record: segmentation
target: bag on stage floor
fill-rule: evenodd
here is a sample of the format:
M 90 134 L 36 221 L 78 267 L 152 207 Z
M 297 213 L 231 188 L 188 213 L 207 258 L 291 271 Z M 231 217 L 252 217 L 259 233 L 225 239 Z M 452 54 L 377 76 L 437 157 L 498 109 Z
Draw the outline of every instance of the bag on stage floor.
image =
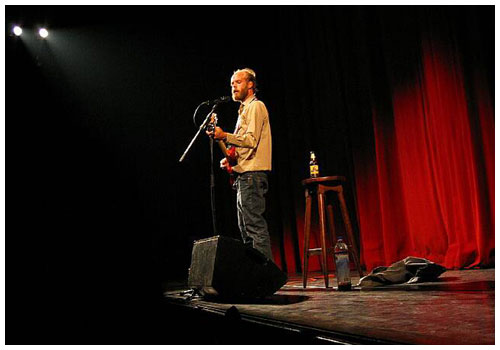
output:
M 226 298 L 252 298 L 272 295 L 286 283 L 287 277 L 271 260 L 255 249 L 247 246 L 238 240 L 221 236 L 217 236 L 195 241 L 193 247 L 191 265 L 189 269 L 188 287 L 200 291 L 202 295 L 216 296 Z
M 436 280 L 439 275 L 446 271 L 446 268 L 433 262 L 423 258 L 409 256 L 408 257 L 389 266 L 390 267 L 381 266 L 374 269 L 366 276 L 360 279 L 359 286 L 362 287 L 378 287 L 392 284 L 409 283 L 416 283 Z

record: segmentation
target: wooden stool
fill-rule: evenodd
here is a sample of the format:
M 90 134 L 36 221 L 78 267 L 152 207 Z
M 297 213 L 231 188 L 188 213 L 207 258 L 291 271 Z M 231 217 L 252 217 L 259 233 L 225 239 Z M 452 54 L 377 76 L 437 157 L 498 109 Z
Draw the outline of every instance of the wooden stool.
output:
M 322 255 L 321 264 L 325 282 L 325 287 L 328 288 L 329 284 L 328 277 L 327 254 L 333 255 L 334 247 L 326 247 L 326 241 L 325 208 L 325 196 L 328 191 L 334 191 L 337 195 L 339 201 L 341 212 L 345 227 L 347 236 L 345 241 L 349 248 L 350 255 L 361 277 L 363 276 L 359 261 L 356 241 L 353 234 L 351 223 L 343 194 L 343 188 L 341 183 L 346 181 L 345 176 L 325 176 L 327 177 L 310 178 L 303 180 L 301 184 L 305 186 L 306 207 L 305 212 L 304 243 L 303 282 L 304 289 L 307 285 L 308 263 L 309 256 L 314 255 Z M 317 196 L 320 226 L 321 242 L 321 247 L 317 248 L 309 249 L 311 214 L 311 206 L 312 198 L 316 192 Z M 335 229 L 332 205 L 328 205 L 328 215 L 330 231 L 333 239 L 333 245 L 337 240 Z

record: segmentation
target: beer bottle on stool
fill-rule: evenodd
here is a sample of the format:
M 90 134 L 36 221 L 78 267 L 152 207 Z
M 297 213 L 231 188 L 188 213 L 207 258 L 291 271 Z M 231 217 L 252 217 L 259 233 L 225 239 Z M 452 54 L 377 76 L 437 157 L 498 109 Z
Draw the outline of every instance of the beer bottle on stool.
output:
M 313 178 L 317 178 L 319 175 L 319 168 L 315 154 L 312 150 L 310 153 L 310 160 L 309 164 L 310 168 L 310 177 Z

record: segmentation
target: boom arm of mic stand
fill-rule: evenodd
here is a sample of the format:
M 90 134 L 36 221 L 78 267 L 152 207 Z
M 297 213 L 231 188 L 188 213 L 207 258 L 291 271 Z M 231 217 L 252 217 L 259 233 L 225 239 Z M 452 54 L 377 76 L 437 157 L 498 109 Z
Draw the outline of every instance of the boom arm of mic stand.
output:
M 188 146 L 179 160 L 179 162 L 182 162 L 189 151 L 189 150 L 199 135 L 201 131 L 205 129 L 207 125 L 210 120 L 210 117 L 215 110 L 217 106 L 217 104 L 215 104 L 212 108 L 212 109 L 207 115 L 204 121 L 200 126 L 199 129 L 193 138 Z

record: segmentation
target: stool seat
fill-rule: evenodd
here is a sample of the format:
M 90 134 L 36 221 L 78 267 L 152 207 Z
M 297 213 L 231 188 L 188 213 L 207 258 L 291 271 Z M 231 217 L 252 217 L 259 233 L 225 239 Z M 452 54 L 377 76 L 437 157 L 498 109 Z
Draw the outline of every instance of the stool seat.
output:
M 350 255 L 361 277 L 363 276 L 359 261 L 356 241 L 353 234 L 351 223 L 344 197 L 342 183 L 347 181 L 344 176 L 323 176 L 325 177 L 309 178 L 302 180 L 302 184 L 305 188 L 306 206 L 305 211 L 304 244 L 303 283 L 305 289 L 307 286 L 308 264 L 309 256 L 317 255 L 321 255 L 321 264 L 325 282 L 325 287 L 329 288 L 327 257 L 329 255 L 333 257 L 334 247 L 327 247 L 326 240 L 326 231 L 325 201 L 326 193 L 331 191 L 337 194 L 341 212 L 346 232 L 346 242 L 349 248 Z M 321 247 L 309 249 L 311 217 L 311 202 L 315 194 L 317 198 L 319 218 L 320 223 Z M 332 205 L 327 205 L 330 231 L 333 245 L 337 240 L 335 229 L 333 211 Z
M 346 180 L 347 179 L 343 176 L 323 176 L 325 177 L 309 178 L 302 180 L 302 185 L 307 186 L 307 185 L 322 184 L 326 184 L 332 182 L 345 182 Z

